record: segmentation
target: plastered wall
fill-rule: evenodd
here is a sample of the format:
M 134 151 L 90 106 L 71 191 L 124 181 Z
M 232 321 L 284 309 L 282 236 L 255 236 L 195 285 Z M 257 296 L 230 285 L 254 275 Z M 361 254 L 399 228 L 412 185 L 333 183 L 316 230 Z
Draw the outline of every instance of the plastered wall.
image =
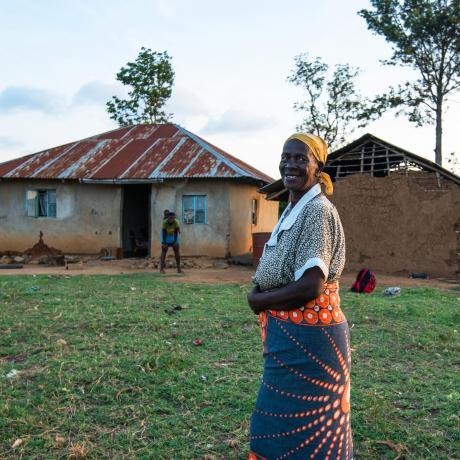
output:
M 44 240 L 46 244 L 67 253 L 98 253 L 102 247 L 111 246 L 120 246 L 120 218 L 121 188 L 117 186 L 81 184 L 71 182 L 35 181 L 0 181 L 0 251 L 24 251 L 34 245 L 38 240 L 40 231 L 44 232 Z M 26 191 L 30 189 L 45 189 L 47 188 L 56 189 L 57 199 L 57 218 L 37 217 L 27 217 L 25 203 Z
M 232 237 L 230 247 L 230 251 L 232 255 L 244 254 L 252 251 L 252 233 L 263 232 L 271 232 L 276 224 L 278 217 L 279 202 L 267 201 L 264 194 L 257 193 L 257 187 L 247 184 L 243 184 L 236 187 L 234 186 L 230 188 L 230 205 L 231 231 Z M 256 225 L 252 225 L 252 200 L 257 199 L 257 218 Z
M 183 180 L 152 185 L 151 202 L 151 218 L 152 256 L 158 256 L 161 251 L 160 241 L 161 227 L 164 208 L 176 212 L 181 224 L 181 231 L 180 238 L 182 255 L 206 255 L 224 258 L 229 239 L 228 185 L 223 181 L 187 181 Z M 182 195 L 207 195 L 207 220 L 205 224 L 183 224 L 182 219 Z
M 252 250 L 252 232 L 271 231 L 277 220 L 278 203 L 266 201 L 263 195 L 257 194 L 257 185 L 243 184 L 235 182 L 216 180 L 208 180 L 198 181 L 188 181 L 172 182 L 152 185 L 151 227 L 152 231 L 152 255 L 157 256 L 160 252 L 160 239 L 161 223 L 164 209 L 174 210 L 181 221 L 181 252 L 185 255 L 206 255 L 216 257 L 224 257 L 246 253 Z M 182 197 L 184 195 L 207 195 L 207 224 L 183 224 L 182 219 Z M 257 198 L 259 203 L 258 218 L 258 223 L 255 227 L 251 222 L 251 198 Z
M 98 185 L 53 181 L 0 181 L 0 251 L 25 251 L 38 241 L 40 230 L 44 233 L 45 243 L 66 253 L 98 254 L 103 246 L 120 247 L 122 185 Z M 224 257 L 246 253 L 252 251 L 252 232 L 270 232 L 276 223 L 278 214 L 278 203 L 266 201 L 264 195 L 257 193 L 257 186 L 222 180 L 183 180 L 152 184 L 150 208 L 151 242 L 151 255 L 157 257 L 160 253 L 160 235 L 164 209 L 174 210 L 181 222 L 181 252 L 185 255 Z M 25 197 L 27 189 L 42 189 L 55 188 L 57 192 L 57 218 L 27 217 L 25 204 Z M 206 224 L 184 224 L 182 220 L 182 195 L 207 195 Z M 257 225 L 253 225 L 251 219 L 251 203 L 253 198 L 258 199 Z

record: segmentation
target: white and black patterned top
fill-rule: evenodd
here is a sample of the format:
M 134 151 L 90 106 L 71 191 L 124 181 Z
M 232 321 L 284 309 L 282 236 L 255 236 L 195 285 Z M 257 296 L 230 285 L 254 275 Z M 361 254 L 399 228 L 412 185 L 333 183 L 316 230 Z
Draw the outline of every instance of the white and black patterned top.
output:
M 289 204 L 272 233 L 270 239 L 265 246 L 264 251 L 253 279 L 254 283 L 259 285 L 261 290 L 267 290 L 283 286 L 300 279 L 307 269 L 317 266 L 321 269 L 327 282 L 331 282 L 339 279 L 345 263 L 345 242 L 344 233 L 338 213 L 335 207 L 321 192 L 321 187 L 318 183 L 308 191 L 294 207 Z

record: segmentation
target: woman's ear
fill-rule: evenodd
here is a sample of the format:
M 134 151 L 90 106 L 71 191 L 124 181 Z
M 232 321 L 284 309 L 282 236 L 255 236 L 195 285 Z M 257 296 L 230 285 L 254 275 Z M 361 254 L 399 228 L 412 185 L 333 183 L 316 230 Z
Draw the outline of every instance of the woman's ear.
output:
M 323 173 L 324 167 L 325 166 L 323 162 L 319 161 L 317 161 L 318 166 L 317 175 L 319 175 L 322 171 Z

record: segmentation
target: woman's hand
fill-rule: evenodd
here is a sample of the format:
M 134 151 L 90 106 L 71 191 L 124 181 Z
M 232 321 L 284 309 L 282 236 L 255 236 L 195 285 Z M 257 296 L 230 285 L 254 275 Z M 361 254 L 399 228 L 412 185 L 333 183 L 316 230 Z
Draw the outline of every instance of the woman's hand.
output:
M 261 291 L 258 285 L 251 290 L 247 297 L 249 305 L 255 314 L 257 314 L 268 309 L 289 311 L 301 307 L 311 300 L 318 297 L 325 280 L 321 269 L 315 266 L 307 270 L 300 279 L 287 285 L 269 290 L 265 291 Z
M 266 309 L 261 302 L 261 299 L 262 293 L 258 284 L 248 293 L 247 297 L 248 303 L 254 314 L 258 315 L 260 313 Z

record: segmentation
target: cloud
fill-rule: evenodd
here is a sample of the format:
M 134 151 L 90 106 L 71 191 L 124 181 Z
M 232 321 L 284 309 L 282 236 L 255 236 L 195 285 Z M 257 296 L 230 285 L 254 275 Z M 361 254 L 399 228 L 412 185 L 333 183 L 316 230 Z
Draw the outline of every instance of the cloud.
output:
M 206 134 L 226 133 L 235 132 L 241 133 L 244 132 L 250 132 L 262 130 L 273 126 L 275 121 L 272 117 L 264 116 L 252 115 L 246 112 L 236 109 L 229 109 L 220 116 L 215 118 L 210 118 L 205 126 L 201 131 Z
M 124 96 L 123 89 L 119 86 L 113 84 L 109 84 L 98 80 L 91 81 L 82 85 L 73 97 L 72 105 L 76 106 L 85 105 L 94 105 L 103 106 L 115 95 L 120 96 Z
M 0 110 L 7 112 L 26 110 L 48 113 L 54 112 L 63 107 L 63 101 L 61 97 L 55 93 L 50 92 L 42 89 L 28 86 L 9 86 L 0 92 Z
M 172 97 L 168 102 L 166 106 L 166 111 L 171 112 L 175 115 L 182 118 L 186 117 L 203 116 L 208 116 L 209 112 L 207 108 L 196 94 L 185 88 L 178 87 L 173 89 Z
M 4 136 L 0 135 L 0 149 L 4 149 L 17 148 L 22 146 L 21 142 L 9 136 Z

